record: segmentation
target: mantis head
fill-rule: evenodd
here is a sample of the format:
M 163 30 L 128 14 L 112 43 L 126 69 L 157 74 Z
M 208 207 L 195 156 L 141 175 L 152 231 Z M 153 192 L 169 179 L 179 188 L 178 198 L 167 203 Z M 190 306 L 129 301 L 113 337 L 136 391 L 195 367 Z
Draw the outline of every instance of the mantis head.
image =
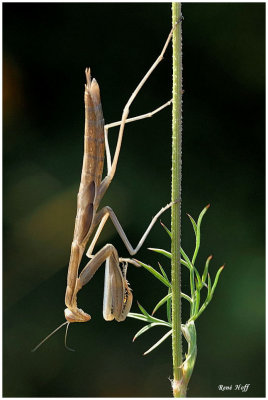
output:
M 64 311 L 65 319 L 66 317 L 67 322 L 71 323 L 78 322 L 86 322 L 90 320 L 91 318 L 91 316 L 83 311 L 83 310 L 78 308 L 72 309 L 66 308 Z

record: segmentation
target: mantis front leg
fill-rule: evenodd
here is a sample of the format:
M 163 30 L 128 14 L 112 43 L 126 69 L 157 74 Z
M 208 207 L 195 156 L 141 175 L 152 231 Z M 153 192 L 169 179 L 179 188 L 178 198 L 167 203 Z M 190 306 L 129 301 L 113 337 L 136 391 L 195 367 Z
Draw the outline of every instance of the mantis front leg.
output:
M 66 302 L 67 308 L 64 310 L 66 321 L 59 326 L 31 350 L 34 352 L 57 331 L 66 325 L 65 342 L 65 347 L 70 350 L 66 343 L 68 326 L 72 322 L 85 322 L 91 319 L 90 315 L 85 313 L 83 310 L 77 308 L 77 294 L 80 289 L 91 280 L 97 270 L 103 263 L 106 259 L 103 310 L 103 318 L 108 321 L 115 319 L 119 322 L 124 321 L 131 307 L 133 297 L 126 278 L 126 267 L 123 267 L 122 271 L 121 271 L 119 258 L 116 249 L 111 244 L 107 244 L 89 261 L 80 274 L 79 278 L 75 281 L 75 289 L 71 297 L 66 296 Z
M 95 273 L 106 259 L 105 281 L 104 290 L 103 313 L 104 319 L 108 321 L 115 319 L 118 321 L 124 321 L 132 305 L 132 294 L 126 279 L 126 270 L 121 271 L 120 267 L 118 254 L 115 248 L 111 244 L 107 244 L 91 259 L 81 272 L 78 279 L 77 278 L 74 294 L 71 303 L 66 302 L 65 317 L 68 322 L 87 322 L 91 317 L 80 309 L 77 308 L 77 294 L 79 290 L 91 280 Z M 84 319 L 80 316 L 84 314 Z

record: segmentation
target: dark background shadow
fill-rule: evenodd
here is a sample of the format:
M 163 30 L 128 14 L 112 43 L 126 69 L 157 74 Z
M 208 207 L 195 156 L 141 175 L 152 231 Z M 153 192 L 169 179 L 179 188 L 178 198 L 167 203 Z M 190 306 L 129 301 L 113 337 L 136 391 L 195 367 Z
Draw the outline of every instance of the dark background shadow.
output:
M 123 107 L 134 88 L 158 55 L 170 29 L 171 5 L 162 3 L 80 4 L 3 4 L 3 50 L 4 106 L 3 111 L 4 151 L 4 367 L 3 395 L 9 397 L 114 397 L 171 397 L 169 377 L 172 377 L 171 339 L 145 358 L 141 355 L 166 332 L 160 328 L 148 332 L 132 344 L 131 339 L 143 324 L 130 318 L 124 323 L 107 323 L 102 318 L 103 267 L 79 296 L 80 306 L 92 315 L 91 323 L 71 325 L 68 341 L 75 353 L 66 351 L 63 344 L 64 332 L 60 331 L 35 354 L 29 352 L 38 342 L 64 320 L 63 316 L 66 275 L 76 207 L 76 196 L 79 184 L 82 156 L 84 116 L 83 105 L 84 69 L 89 65 L 100 86 L 106 123 L 120 119 Z M 265 3 L 189 4 L 183 5 L 184 124 L 183 141 L 182 241 L 185 250 L 191 254 L 194 240 L 187 212 L 195 218 L 206 204 L 212 203 L 202 225 L 202 240 L 198 266 L 202 269 L 208 255 L 215 255 L 211 264 L 212 278 L 221 264 L 227 264 L 212 303 L 197 323 L 198 339 L 198 357 L 188 392 L 188 396 L 264 396 L 264 130 L 264 69 Z M 113 208 L 133 244 L 137 243 L 151 218 L 170 199 L 171 139 L 171 110 L 167 109 L 152 118 L 127 126 L 116 176 L 103 202 Z M 131 116 L 151 111 L 171 98 L 171 47 L 164 60 L 147 83 L 131 108 Z M 129 267 L 128 277 L 134 294 L 133 312 L 137 312 L 137 299 L 149 311 L 166 291 L 148 272 Z M 158 222 L 136 258 L 156 266 L 159 259 L 168 272 L 169 266 L 166 260 L 149 252 L 147 246 L 169 249 L 170 241 Z M 110 221 L 98 242 L 98 249 L 108 241 L 117 246 L 120 256 L 128 256 Z M 250 383 L 248 394 L 240 391 L 220 392 L 217 385 L 233 385 Z M 188 275 L 183 273 L 182 289 L 188 291 Z M 110 132 L 111 144 L 115 143 L 117 129 Z M 170 225 L 168 211 L 161 220 Z M 188 305 L 184 304 L 184 319 Z

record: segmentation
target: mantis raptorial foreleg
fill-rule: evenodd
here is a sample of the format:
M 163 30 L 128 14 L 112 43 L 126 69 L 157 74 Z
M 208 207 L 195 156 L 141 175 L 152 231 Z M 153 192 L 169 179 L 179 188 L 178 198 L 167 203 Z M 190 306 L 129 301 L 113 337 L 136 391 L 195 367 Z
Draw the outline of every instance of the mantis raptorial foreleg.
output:
M 119 264 L 119 259 L 118 254 L 113 245 L 107 244 L 99 251 L 95 255 L 82 270 L 79 277 L 76 282 L 75 294 L 75 298 L 72 299 L 72 308 L 76 308 L 76 296 L 79 290 L 90 281 L 97 270 L 103 263 L 106 259 L 106 268 L 104 294 L 104 309 L 103 313 L 106 320 L 116 319 L 118 321 L 123 321 L 128 313 L 132 303 L 132 294 L 127 283 L 124 270 L 122 273 Z M 80 321 L 77 320 L 78 315 L 72 311 L 68 307 L 65 311 L 65 317 L 70 322 L 84 322 L 84 320 Z

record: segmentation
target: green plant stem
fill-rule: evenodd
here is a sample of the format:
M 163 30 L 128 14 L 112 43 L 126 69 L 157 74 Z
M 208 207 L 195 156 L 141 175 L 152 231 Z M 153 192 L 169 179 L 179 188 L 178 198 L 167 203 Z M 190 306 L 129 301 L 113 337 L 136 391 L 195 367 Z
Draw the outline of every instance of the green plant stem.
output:
M 171 197 L 173 202 L 171 213 L 171 274 L 172 296 L 172 342 L 173 364 L 173 393 L 174 397 L 184 397 L 186 394 L 186 389 L 181 385 L 182 377 L 182 351 L 181 328 L 181 301 L 180 290 L 181 286 L 180 277 L 180 256 L 181 222 L 181 143 L 182 121 L 182 58 L 181 21 L 181 3 L 172 2 L 172 24 L 176 26 L 173 32 L 173 97 L 172 120 L 172 191 Z

